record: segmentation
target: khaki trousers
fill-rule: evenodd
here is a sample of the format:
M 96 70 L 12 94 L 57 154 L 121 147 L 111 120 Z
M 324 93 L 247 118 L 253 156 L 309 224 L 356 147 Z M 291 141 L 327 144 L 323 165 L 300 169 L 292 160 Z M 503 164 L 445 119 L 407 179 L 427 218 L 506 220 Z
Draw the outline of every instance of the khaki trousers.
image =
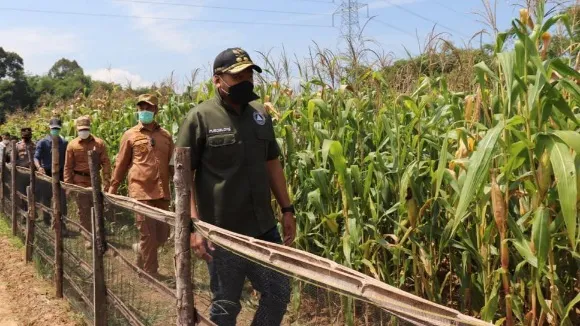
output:
M 158 255 L 157 250 L 166 242 L 169 237 L 170 229 L 168 224 L 139 214 L 137 214 L 136 219 L 137 227 L 140 232 L 140 252 L 143 263 L 143 270 L 150 274 L 157 273 L 158 267 Z M 154 200 L 140 201 L 141 203 L 165 210 L 169 209 L 170 200 L 160 199 L 158 200 Z
M 92 231 L 91 213 L 93 205 L 92 199 L 92 195 L 77 193 L 75 199 L 77 206 L 77 214 L 78 214 L 81 226 L 91 233 Z M 91 179 L 87 176 L 82 176 L 77 174 L 74 176 L 73 183 L 76 185 L 84 187 L 91 187 Z

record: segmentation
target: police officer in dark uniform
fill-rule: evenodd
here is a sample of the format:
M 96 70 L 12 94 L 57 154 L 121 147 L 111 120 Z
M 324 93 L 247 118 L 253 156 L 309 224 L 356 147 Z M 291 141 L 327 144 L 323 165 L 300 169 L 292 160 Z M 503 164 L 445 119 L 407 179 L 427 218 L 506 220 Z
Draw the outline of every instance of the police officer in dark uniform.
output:
M 247 52 L 239 48 L 230 48 L 219 54 L 215 60 L 213 70 L 213 82 L 217 91 L 215 97 L 193 108 L 181 125 L 176 146 L 181 147 L 190 147 L 195 189 L 192 195 L 191 219 L 198 219 L 231 231 L 266 241 L 291 245 L 294 239 L 296 226 L 293 207 L 290 201 L 281 163 L 278 158 L 280 153 L 275 137 L 271 118 L 266 113 L 262 105 L 254 101 L 259 98 L 253 91 L 253 73 L 263 71 L 252 62 Z M 252 325 L 280 325 L 290 298 L 289 278 L 279 273 L 240 257 L 222 248 L 209 245 L 201 235 L 193 231 L 191 238 L 192 247 L 197 256 L 207 260 L 211 279 L 210 284 L 213 296 L 210 317 L 213 322 L 221 326 L 235 325 L 240 308 L 240 296 L 246 276 L 250 280 L 254 288 L 261 293 L 260 303 Z M 271 191 L 282 209 L 283 242 L 277 228 L 277 222 L 271 207 Z
M 16 145 L 16 162 L 11 162 L 12 148 L 10 147 L 5 151 L 6 155 L 6 162 L 15 164 L 16 166 L 21 167 L 29 168 L 30 164 L 29 149 L 34 153 L 35 149 L 35 144 L 32 140 L 32 129 L 29 127 L 23 127 L 21 130 L 21 140 Z M 17 191 L 23 195 L 27 195 L 26 190 L 30 183 L 30 175 L 25 173 L 16 172 Z M 26 202 L 17 198 L 17 201 L 22 210 L 26 211 L 28 210 L 28 206 Z

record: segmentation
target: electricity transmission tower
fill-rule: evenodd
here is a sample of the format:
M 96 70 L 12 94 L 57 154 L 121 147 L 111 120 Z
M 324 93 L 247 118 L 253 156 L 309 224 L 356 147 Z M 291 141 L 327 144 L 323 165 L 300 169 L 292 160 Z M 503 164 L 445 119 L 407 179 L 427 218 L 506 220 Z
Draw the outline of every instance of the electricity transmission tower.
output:
M 334 25 L 334 15 L 341 15 L 341 34 L 342 38 L 346 39 L 350 43 L 356 43 L 360 42 L 362 38 L 361 33 L 359 21 L 359 10 L 365 7 L 367 8 L 367 18 L 368 16 L 368 4 L 361 3 L 357 0 L 341 0 L 341 4 L 339 6 L 333 14 L 333 27 Z

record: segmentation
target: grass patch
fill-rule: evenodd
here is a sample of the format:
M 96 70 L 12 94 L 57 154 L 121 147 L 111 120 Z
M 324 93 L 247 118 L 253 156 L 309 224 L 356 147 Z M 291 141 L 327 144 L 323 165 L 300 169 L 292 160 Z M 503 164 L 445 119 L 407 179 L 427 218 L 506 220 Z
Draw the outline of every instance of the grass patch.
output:
M 24 243 L 19 238 L 12 235 L 12 226 L 8 224 L 7 218 L 4 214 L 0 214 L 0 235 L 5 236 L 6 236 L 11 244 L 15 247 L 19 249 L 23 248 L 24 247 Z

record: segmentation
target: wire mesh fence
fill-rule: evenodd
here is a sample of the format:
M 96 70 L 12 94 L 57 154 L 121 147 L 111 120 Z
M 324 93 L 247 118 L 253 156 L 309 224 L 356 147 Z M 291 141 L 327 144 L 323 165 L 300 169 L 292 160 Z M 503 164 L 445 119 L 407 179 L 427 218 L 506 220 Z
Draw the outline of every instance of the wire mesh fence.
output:
M 189 234 L 178 233 L 179 214 L 149 206 L 126 197 L 104 194 L 102 216 L 97 216 L 92 189 L 61 183 L 60 196 L 53 196 L 51 178 L 37 174 L 31 184 L 29 170 L 22 168 L 13 169 L 2 163 L 2 216 L 16 223 L 16 235 L 27 242 L 33 234 L 31 259 L 41 276 L 58 284 L 58 264 L 56 244 L 60 236 L 55 231 L 54 198 L 61 197 L 62 243 L 62 287 L 64 295 L 75 309 L 83 315 L 87 324 L 98 324 L 105 320 L 107 325 L 167 325 L 179 322 L 183 304 L 178 298 L 180 294 L 193 298 L 194 306 L 184 308 L 197 312 L 197 323 L 205 325 L 359 325 L 481 325 L 485 323 L 393 288 L 322 258 L 281 245 L 279 229 L 273 229 L 258 239 L 243 236 L 201 222 L 195 223 L 196 231 L 208 240 L 206 248 L 213 259 L 208 261 L 192 256 L 188 246 L 191 292 L 179 288 L 180 276 L 176 237 L 186 237 L 189 245 Z M 99 252 L 95 223 L 103 221 L 107 252 Z M 99 310 L 98 277 L 104 281 L 105 310 Z M 30 209 L 29 197 L 33 199 L 35 210 Z M 26 187 L 35 187 L 33 197 Z M 106 318 L 100 315 L 95 311 L 106 311 Z M 157 229 L 145 231 L 147 227 Z
M 327 286 L 302 280 L 289 271 L 283 272 L 277 271 L 263 263 L 242 256 L 224 247 L 213 245 L 211 263 L 194 257 L 193 261 L 195 304 L 200 313 L 207 316 L 218 325 L 327 325 L 410 325 L 412 324 L 371 303 L 338 292 Z M 278 313 L 281 317 L 281 322 L 273 319 Z

